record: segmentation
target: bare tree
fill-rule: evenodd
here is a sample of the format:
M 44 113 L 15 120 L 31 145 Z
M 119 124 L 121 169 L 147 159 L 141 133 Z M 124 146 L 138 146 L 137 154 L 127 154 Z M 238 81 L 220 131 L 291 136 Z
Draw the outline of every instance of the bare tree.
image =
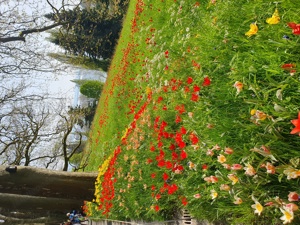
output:
M 8 0 L 0 0 L 0 75 L 14 77 L 27 74 L 32 71 L 53 71 L 53 60 L 51 60 L 46 56 L 45 49 L 41 41 L 40 34 L 44 32 L 68 23 L 65 18 L 61 17 L 61 12 L 69 8 L 79 7 L 79 4 L 71 4 L 71 0 L 67 1 L 63 0 L 60 4 L 57 0 L 47 0 L 43 6 L 43 1 L 25 0 L 18 1 Z M 44 15 L 47 13 L 53 13 L 56 19 L 55 22 L 48 20 Z M 56 8 L 55 4 L 59 5 Z
M 85 112 L 85 110 L 79 107 L 74 107 L 76 108 L 69 107 L 68 111 L 65 113 L 58 112 L 59 117 L 60 115 L 60 120 L 58 124 L 58 129 L 60 130 L 61 136 L 61 146 L 60 146 L 64 161 L 63 171 L 67 171 L 68 169 L 69 164 L 70 160 L 74 154 L 80 152 L 78 151 L 82 149 L 82 145 L 85 138 L 86 140 L 86 133 L 82 126 L 84 122 L 83 123 Z
M 58 134 L 55 128 L 50 124 L 53 122 L 54 116 L 46 105 L 41 104 L 41 100 L 32 100 L 30 101 L 26 101 L 19 104 L 11 104 L 10 110 L 4 115 L 2 117 L 0 135 L 0 156 L 2 156 L 2 161 L 8 163 L 8 164 L 23 165 L 27 166 L 34 161 L 45 159 L 50 159 L 58 157 L 45 149 L 47 143 L 55 140 L 55 138 Z

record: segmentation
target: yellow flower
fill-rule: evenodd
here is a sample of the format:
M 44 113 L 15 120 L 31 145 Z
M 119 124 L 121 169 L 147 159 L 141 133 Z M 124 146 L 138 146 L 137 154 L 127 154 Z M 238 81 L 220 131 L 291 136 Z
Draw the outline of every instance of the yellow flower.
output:
M 250 112 L 250 113 L 252 116 L 255 115 L 255 114 L 257 110 L 256 109 L 252 109 Z
M 280 17 L 277 9 L 276 8 L 272 16 L 272 17 L 266 19 L 266 22 L 269 24 L 278 24 L 280 21 Z
M 214 190 L 211 190 L 211 198 L 214 199 L 218 197 L 218 193 Z
M 228 177 L 232 182 L 232 185 L 236 184 L 239 180 L 237 176 L 233 174 L 228 174 L 227 178 Z
M 256 203 L 251 206 L 254 210 L 255 209 L 254 213 L 259 215 L 260 217 L 262 210 L 263 212 L 263 208 L 265 208 L 254 198 L 252 198 L 254 201 Z
M 149 87 L 146 87 L 146 94 L 150 94 L 152 91 L 153 90 Z
M 283 214 L 283 216 L 279 218 L 282 220 L 283 220 L 283 224 L 291 223 L 294 218 L 294 214 L 293 211 L 286 207 L 282 207 L 284 208 L 280 208 L 280 209 Z
M 258 26 L 256 25 L 256 21 L 255 23 L 251 23 L 250 26 L 250 30 L 244 34 L 247 35 L 245 36 L 251 37 L 251 36 L 256 34 L 258 31 Z
M 121 136 L 121 140 L 127 137 L 128 132 L 128 128 L 126 128 L 122 137 Z

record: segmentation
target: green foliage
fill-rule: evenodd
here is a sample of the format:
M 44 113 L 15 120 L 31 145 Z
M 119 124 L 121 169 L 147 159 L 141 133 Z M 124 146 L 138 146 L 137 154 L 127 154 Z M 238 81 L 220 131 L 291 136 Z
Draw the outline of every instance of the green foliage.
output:
M 89 81 L 85 81 L 80 87 L 80 93 L 88 97 L 89 98 L 93 98 L 98 99 L 100 97 L 103 87 L 103 83 L 99 81 L 95 80 L 87 80 Z
M 46 17 L 54 21 L 62 23 L 62 28 L 58 31 L 51 32 L 52 36 L 50 39 L 53 43 L 62 47 L 69 53 L 76 56 L 87 56 L 93 59 L 108 59 L 112 57 L 118 39 L 122 24 L 123 14 L 126 9 L 127 1 L 121 1 L 118 5 L 112 5 L 121 10 L 117 12 L 110 10 L 111 5 L 104 3 L 98 3 L 94 6 L 88 9 L 82 9 L 78 7 L 72 10 L 68 10 L 64 11 L 58 15 L 52 14 L 47 14 Z

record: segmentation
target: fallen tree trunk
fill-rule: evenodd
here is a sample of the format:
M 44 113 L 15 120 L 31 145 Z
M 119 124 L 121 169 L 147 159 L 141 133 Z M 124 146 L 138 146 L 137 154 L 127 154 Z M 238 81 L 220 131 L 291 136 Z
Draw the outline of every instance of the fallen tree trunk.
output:
M 57 171 L 30 167 L 18 166 L 16 172 L 8 172 L 5 170 L 6 166 L 0 166 L 0 193 L 4 193 L 25 195 L 45 197 L 63 198 L 70 199 L 92 199 L 94 192 L 94 184 L 98 173 L 69 172 Z
M 37 218 L 45 224 L 58 224 L 58 219 L 61 223 L 63 218 L 67 221 L 66 213 L 73 209 L 79 210 L 85 200 L 92 200 L 94 197 L 94 190 L 97 173 L 69 172 L 49 170 L 45 169 L 30 167 L 18 166 L 15 172 L 14 168 L 8 171 L 6 170 L 6 166 L 0 166 L 0 218 L 6 222 L 5 224 L 11 224 L 15 221 L 24 223 L 24 221 L 30 222 Z

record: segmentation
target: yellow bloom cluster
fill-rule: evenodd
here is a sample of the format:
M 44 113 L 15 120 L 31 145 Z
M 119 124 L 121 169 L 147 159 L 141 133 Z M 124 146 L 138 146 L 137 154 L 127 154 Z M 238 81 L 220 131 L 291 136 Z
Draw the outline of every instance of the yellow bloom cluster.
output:
M 98 171 L 98 175 L 96 179 L 95 186 L 95 191 L 94 195 L 96 199 L 93 201 L 96 202 L 97 204 L 101 203 L 99 201 L 100 197 L 101 187 L 101 178 L 107 170 L 112 157 L 113 157 L 113 154 L 111 154 L 104 162 L 99 168 Z

